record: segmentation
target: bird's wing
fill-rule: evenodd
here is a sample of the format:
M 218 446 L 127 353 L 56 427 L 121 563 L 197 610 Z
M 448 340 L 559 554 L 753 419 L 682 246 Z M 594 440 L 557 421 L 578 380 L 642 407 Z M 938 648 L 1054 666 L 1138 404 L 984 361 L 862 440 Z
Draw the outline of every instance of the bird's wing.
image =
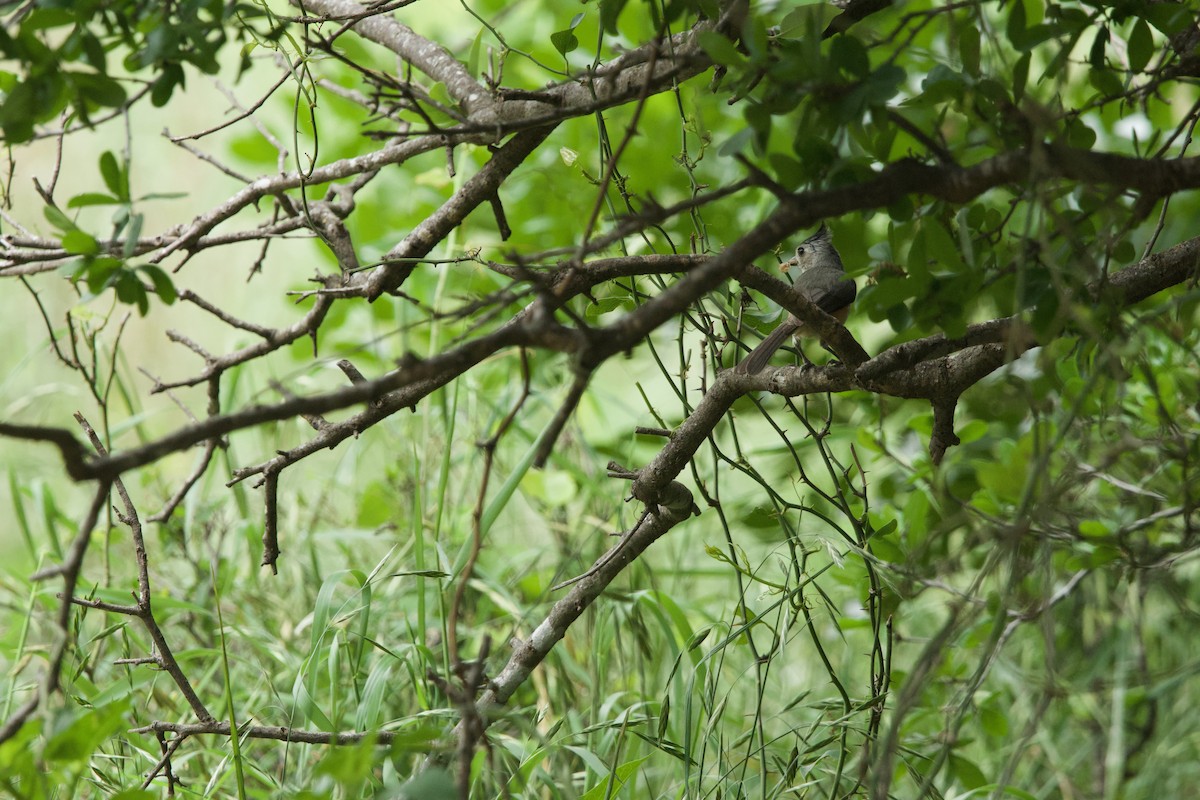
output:
M 824 311 L 831 314 L 847 307 L 855 300 L 857 290 L 855 282 L 839 270 L 820 270 L 812 269 L 798 276 L 794 286 L 798 290 L 803 292 L 807 298 Z

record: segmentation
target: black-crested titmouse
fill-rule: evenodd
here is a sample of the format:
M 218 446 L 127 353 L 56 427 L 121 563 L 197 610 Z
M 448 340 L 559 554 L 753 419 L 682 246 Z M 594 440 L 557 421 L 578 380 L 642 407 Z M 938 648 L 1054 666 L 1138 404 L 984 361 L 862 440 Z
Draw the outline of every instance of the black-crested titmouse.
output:
M 793 258 L 780 266 L 786 271 L 793 267 L 798 270 L 792 289 L 801 292 L 813 303 L 844 324 L 856 295 L 856 284 L 846 274 L 842 261 L 832 242 L 831 233 L 823 223 L 818 231 L 797 247 Z M 790 313 L 786 320 L 777 327 L 748 355 L 736 367 L 735 371 L 742 374 L 756 374 L 764 368 L 776 350 L 786 342 L 789 337 L 794 337 L 798 344 L 801 337 L 815 335 L 815 331 Z

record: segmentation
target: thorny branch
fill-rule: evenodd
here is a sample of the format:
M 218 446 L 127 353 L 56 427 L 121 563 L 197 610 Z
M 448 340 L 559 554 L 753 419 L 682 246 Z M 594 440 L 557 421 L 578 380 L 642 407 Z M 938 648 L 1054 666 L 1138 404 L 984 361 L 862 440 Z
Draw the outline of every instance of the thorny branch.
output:
M 617 322 L 596 331 L 577 331 L 555 322 L 541 297 L 499 328 L 423 361 L 412 357 L 391 373 L 326 393 L 290 398 L 274 405 L 258 406 L 209 418 L 144 445 L 102 457 L 88 458 L 82 446 L 67 430 L 0 422 L 0 434 L 57 445 L 70 475 L 77 480 L 109 479 L 201 442 L 267 422 L 291 418 L 301 414 L 320 414 L 362 403 L 373 405 L 342 423 L 330 426 L 284 461 L 274 460 L 276 470 L 298 457 L 334 445 L 400 409 L 411 408 L 430 393 L 484 360 L 511 347 L 535 347 L 567 353 L 590 367 L 637 345 L 657 326 L 654 321 L 690 296 L 679 287 L 686 286 L 699 296 L 728 273 L 764 290 L 794 313 L 828 329 L 830 343 L 850 342 L 848 363 L 810 373 L 788 369 L 768 370 L 755 376 L 721 377 L 737 394 L 766 389 L 790 396 L 862 388 L 902 398 L 932 400 L 961 392 L 1007 361 L 1038 344 L 1016 319 L 1002 319 L 970 326 L 964 336 L 951 340 L 941 334 L 897 345 L 865 361 L 846 329 L 791 293 L 785 284 L 746 264 L 745 252 L 766 247 L 749 234 L 715 258 L 666 258 L 662 264 L 673 269 L 691 267 L 674 286 Z M 1110 276 L 1107 290 L 1117 293 L 1117 308 L 1124 308 L 1191 277 L 1200 258 L 1200 238 L 1189 240 Z M 235 481 L 268 470 L 265 466 L 237 471 Z M 648 261 L 639 257 L 632 262 L 630 272 L 644 271 Z M 712 390 L 726 407 L 733 402 L 716 384 Z M 672 468 L 675 475 L 687 457 Z M 588 287 L 573 283 L 579 293 Z M 607 265 L 600 275 L 613 274 Z M 1098 285 L 1092 292 L 1107 291 Z
M 322 423 L 310 439 L 261 463 L 234 470 L 230 485 L 257 475 L 265 489 L 264 564 L 274 567 L 280 549 L 275 504 L 280 476 L 286 468 L 323 449 L 331 448 L 421 401 L 489 358 L 517 348 L 565 353 L 578 377 L 571 396 L 576 401 L 599 365 L 646 342 L 653 332 L 732 280 L 769 297 L 817 329 L 842 363 L 812 370 L 780 368 L 749 377 L 721 371 L 708 385 L 701 400 L 649 463 L 632 471 L 617 470 L 646 509 L 639 520 L 557 603 L 494 679 L 463 681 L 463 705 L 480 687 L 472 743 L 483 733 L 489 709 L 506 702 L 581 615 L 628 564 L 695 510 L 691 493 L 677 479 L 738 399 L 753 391 L 769 391 L 790 397 L 857 390 L 929 402 L 934 410 L 934 435 L 929 445 L 936 461 L 956 441 L 952 419 L 958 398 L 981 379 L 1040 343 L 1018 317 L 973 324 L 961 337 L 929 336 L 869 355 L 848 330 L 752 262 L 819 219 L 882 207 L 915 196 L 963 203 L 998 187 L 1060 178 L 1140 193 L 1144 204 L 1200 185 L 1200 158 L 1142 159 L 1036 141 L 963 168 L 948 158 L 933 166 L 910 159 L 891 164 L 856 184 L 779 196 L 780 204 L 763 221 L 715 255 L 633 256 L 585 260 L 606 246 L 704 204 L 715 203 L 755 185 L 752 178 L 664 209 L 653 202 L 613 223 L 611 234 L 556 251 L 570 257 L 543 269 L 492 264 L 533 298 L 504 322 L 477 332 L 429 359 L 406 358 L 379 377 L 356 376 L 343 388 L 222 413 L 216 401 L 223 374 L 319 332 L 334 304 L 397 295 L 418 264 L 484 203 L 497 208 L 502 187 L 552 136 L 558 124 L 665 91 L 712 67 L 698 40 L 713 29 L 737 39 L 736 20 L 746 4 L 729 2 L 721 18 L 625 52 L 610 62 L 537 91 L 509 92 L 479 83 L 453 55 L 395 19 L 348 0 L 304 0 L 305 21 L 334 20 L 391 52 L 445 90 L 456 105 L 454 124 L 423 130 L 401 129 L 377 150 L 315 167 L 257 178 L 188 223 L 106 248 L 180 270 L 194 254 L 240 241 L 263 241 L 303 232 L 320 237 L 335 252 L 340 270 L 323 276 L 308 313 L 286 327 L 270 328 L 240 320 L 186 288 L 179 298 L 257 339 L 240 349 L 211 357 L 195 345 L 205 367 L 186 379 L 154 385 L 155 392 L 207 383 L 210 416 L 147 443 L 108 454 L 89 431 L 94 456 L 68 429 L 0 422 L 0 435 L 57 446 L 68 474 L 77 481 L 96 481 L 96 497 L 63 564 L 37 577 L 63 577 L 60 634 L 39 691 L 0 726 L 0 742 L 13 735 L 58 685 L 72 604 L 137 617 L 155 642 L 154 664 L 169 672 L 199 723 L 154 723 L 141 730 L 185 736 L 230 734 L 228 723 L 214 720 L 179 668 L 153 615 L 140 523 L 120 476 L 201 443 L 207 447 L 201 463 L 158 517 L 166 518 L 208 466 L 224 435 L 270 422 L 362 407 L 344 420 Z M 355 210 L 355 193 L 381 171 L 430 152 L 466 145 L 490 147 L 490 160 L 373 265 L 361 265 L 344 222 Z M 123 520 L 134 532 L 139 589 L 134 606 L 120 606 L 75 598 L 74 589 L 92 531 L 113 486 L 122 497 Z M 1145 259 L 1089 288 L 1092 296 L 1124 309 L 1195 276 L 1200 259 L 1200 237 Z M 566 305 L 606 282 L 636 276 L 679 276 L 667 288 L 607 325 L 587 326 Z M 22 231 L 0 239 L 0 278 L 51 272 L 74 256 L 60 242 Z M 346 744 L 366 735 L 307 732 L 283 727 L 251 726 L 242 735 L 291 741 Z M 275 201 L 277 217 L 252 229 L 216 232 L 263 199 Z M 829 30 L 840 31 L 886 4 L 869 1 L 850 4 Z M 324 197 L 304 202 L 288 193 L 330 183 Z M 412 103 L 427 102 L 430 95 L 413 84 Z M 523 394 L 501 432 L 523 406 Z

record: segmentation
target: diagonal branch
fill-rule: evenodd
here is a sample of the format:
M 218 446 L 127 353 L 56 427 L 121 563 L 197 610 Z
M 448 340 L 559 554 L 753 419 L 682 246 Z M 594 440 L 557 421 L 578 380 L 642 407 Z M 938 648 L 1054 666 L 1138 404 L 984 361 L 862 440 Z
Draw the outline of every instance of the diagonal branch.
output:
M 359 403 L 381 401 L 340 426 L 332 426 L 302 448 L 304 455 L 331 446 L 398 410 L 412 405 L 501 349 L 518 345 L 575 353 L 582 364 L 596 364 L 634 346 L 656 326 L 652 324 L 664 302 L 688 304 L 727 274 L 754 275 L 743 266 L 743 255 L 758 247 L 764 225 L 713 258 L 664 257 L 670 265 L 692 265 L 692 269 L 674 286 L 612 325 L 585 335 L 552 321 L 541 298 L 498 329 L 425 361 L 409 361 L 391 374 L 326 393 L 289 399 L 273 406 L 260 406 L 208 419 L 135 448 L 88 461 L 81 443 L 63 429 L 0 422 L 0 435 L 57 445 L 69 475 L 76 480 L 107 479 L 203 441 L 265 422 L 332 411 Z M 802 375 L 791 369 L 770 370 L 755 376 L 718 377 L 698 412 L 712 402 L 725 405 L 712 422 L 741 394 L 765 389 L 790 396 L 814 392 L 843 391 L 860 387 L 899 397 L 931 399 L 955 387 L 959 391 L 1036 343 L 1009 318 L 972 325 L 963 337 L 948 340 L 942 334 L 898 345 L 861 365 L 856 373 L 841 365 Z M 1110 275 L 1106 288 L 1092 286 L 1093 297 L 1107 291 L 1116 294 L 1117 307 L 1126 307 L 1200 273 L 1200 236 Z M 637 497 L 647 499 L 676 475 L 691 455 L 672 457 L 668 478 L 639 478 Z M 958 352 L 968 354 L 946 364 L 928 359 Z M 632 261 L 634 273 L 645 268 L 649 262 L 643 256 Z M 614 262 L 606 259 L 600 275 L 610 275 Z M 569 278 L 572 291 L 584 291 L 587 287 Z M 679 289 L 687 284 L 695 297 Z M 679 446 L 674 439 L 668 449 Z
M 568 629 L 601 594 L 621 571 L 658 539 L 691 514 L 691 493 L 680 484 L 674 484 L 675 494 L 687 496 L 687 501 L 657 506 L 643 517 L 631 532 L 624 536 L 611 552 L 602 557 L 600 566 L 575 584 L 570 591 L 555 604 L 543 622 L 539 624 L 526 641 L 517 643 L 512 656 L 477 702 L 477 707 L 481 714 L 494 707 L 505 703 L 563 637 Z
M 364 6 L 351 0 L 289 0 L 310 14 L 325 15 L 335 19 L 356 19 L 352 26 L 355 33 L 388 49 L 436 82 L 443 84 L 450 95 L 458 101 L 469 114 L 491 104 L 492 99 L 483 86 L 473 78 L 464 65 L 442 46 L 420 35 L 390 15 L 371 14 Z
M 542 127 L 518 133 L 496 151 L 491 159 L 436 211 L 425 219 L 405 239 L 390 250 L 383 258 L 384 266 L 374 272 L 366 282 L 368 297 L 373 300 L 386 292 L 393 291 L 401 285 L 415 267 L 409 259 L 425 256 L 477 207 L 495 197 L 501 185 L 513 172 L 550 134 L 552 127 Z

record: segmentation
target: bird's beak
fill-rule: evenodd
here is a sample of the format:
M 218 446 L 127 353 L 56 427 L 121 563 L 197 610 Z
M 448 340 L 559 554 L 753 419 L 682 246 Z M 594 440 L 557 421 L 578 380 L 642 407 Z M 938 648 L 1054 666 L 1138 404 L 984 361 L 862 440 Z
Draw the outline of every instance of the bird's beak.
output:
M 790 268 L 798 266 L 798 259 L 794 257 L 780 264 L 780 268 L 784 273 L 789 272 Z

